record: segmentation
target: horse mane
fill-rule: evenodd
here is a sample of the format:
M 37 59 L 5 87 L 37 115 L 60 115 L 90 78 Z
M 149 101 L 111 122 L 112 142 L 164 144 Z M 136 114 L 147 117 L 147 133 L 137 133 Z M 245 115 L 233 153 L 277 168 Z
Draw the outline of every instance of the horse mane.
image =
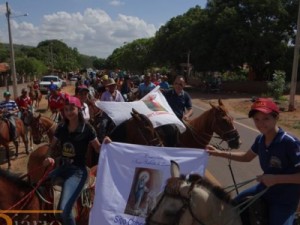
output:
M 225 202 L 231 204 L 233 203 L 231 196 L 226 191 L 225 193 L 224 189 L 219 186 L 213 184 L 206 179 L 201 176 L 197 174 L 190 174 L 187 178 L 186 175 L 182 175 L 181 174 L 179 178 L 175 177 L 172 177 L 167 180 L 167 183 L 165 187 L 165 190 L 168 194 L 173 195 L 178 195 L 180 190 L 179 190 L 181 185 L 185 182 L 187 182 L 191 184 L 191 190 L 198 185 L 198 186 L 202 186 L 213 193 L 216 197 Z
M 27 182 L 21 179 L 18 175 L 2 169 L 0 169 L 0 178 L 2 178 L 12 183 L 16 186 L 22 189 L 25 189 L 32 188 L 30 184 Z

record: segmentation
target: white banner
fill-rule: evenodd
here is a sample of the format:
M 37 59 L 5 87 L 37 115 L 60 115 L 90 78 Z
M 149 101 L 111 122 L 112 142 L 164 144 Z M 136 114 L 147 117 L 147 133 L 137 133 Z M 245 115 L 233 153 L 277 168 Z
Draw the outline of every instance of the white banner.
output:
M 117 125 L 121 124 L 124 121 L 131 118 L 132 107 L 133 108 L 142 114 L 146 115 L 150 120 L 155 128 L 167 124 L 175 124 L 178 128 L 181 133 L 185 131 L 186 129 L 185 125 L 179 120 L 172 110 L 162 93 L 160 92 L 159 87 L 158 86 L 140 100 L 132 102 L 118 102 L 96 101 L 96 106 L 105 112 L 114 122 Z
M 97 174 L 96 189 L 93 207 L 91 211 L 89 225 L 126 225 L 133 224 L 144 225 L 146 217 L 154 205 L 156 197 L 163 189 L 165 185 L 165 181 L 170 177 L 170 161 L 174 159 L 180 166 L 180 170 L 182 174 L 195 173 L 202 175 L 204 174 L 208 159 L 208 154 L 203 150 L 196 149 L 172 148 L 136 145 L 113 142 L 109 144 L 102 144 Z

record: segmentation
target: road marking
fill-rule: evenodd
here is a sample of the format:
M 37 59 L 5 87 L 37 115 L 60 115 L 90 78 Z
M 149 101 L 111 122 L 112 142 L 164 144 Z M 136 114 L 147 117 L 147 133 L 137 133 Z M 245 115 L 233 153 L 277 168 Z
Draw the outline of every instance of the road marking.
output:
M 261 133 L 256 129 L 242 123 L 238 122 L 234 120 L 234 124 L 235 123 L 239 125 L 249 129 L 257 133 Z M 193 107 L 194 107 L 200 110 L 205 111 L 208 109 L 206 108 L 204 108 L 194 104 Z

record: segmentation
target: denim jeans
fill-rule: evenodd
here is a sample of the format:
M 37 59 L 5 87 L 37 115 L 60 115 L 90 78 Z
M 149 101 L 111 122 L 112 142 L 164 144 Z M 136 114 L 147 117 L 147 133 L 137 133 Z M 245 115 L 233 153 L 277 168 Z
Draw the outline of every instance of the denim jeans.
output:
M 62 191 L 58 209 L 63 211 L 61 215 L 62 220 L 64 225 L 76 225 L 75 219 L 72 214 L 72 210 L 73 206 L 80 194 L 83 188 L 87 178 L 87 169 L 84 167 L 78 167 L 74 165 L 70 164 L 71 165 L 64 165 L 60 167 L 55 169 L 54 171 L 50 173 L 49 177 L 54 179 L 58 177 L 63 179 Z
M 267 199 L 263 199 L 266 201 L 268 209 L 269 215 L 269 225 L 293 225 L 293 224 L 295 217 L 295 213 L 297 206 L 294 206 L 294 204 L 287 204 L 273 203 L 275 202 L 270 203 Z M 262 191 L 267 187 L 260 183 L 258 184 L 253 186 L 248 189 L 245 190 L 235 197 L 234 200 L 236 203 L 240 203 L 241 201 L 247 197 L 256 195 L 257 194 Z

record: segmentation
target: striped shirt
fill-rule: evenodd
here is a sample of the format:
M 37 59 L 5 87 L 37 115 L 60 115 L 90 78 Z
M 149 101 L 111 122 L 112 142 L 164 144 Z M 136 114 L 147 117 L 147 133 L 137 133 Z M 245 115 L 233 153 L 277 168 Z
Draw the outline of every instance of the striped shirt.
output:
M 15 101 L 11 100 L 7 101 L 2 101 L 0 104 L 0 109 L 4 110 L 5 109 L 9 112 L 13 111 L 17 109 L 18 109 L 18 107 Z

